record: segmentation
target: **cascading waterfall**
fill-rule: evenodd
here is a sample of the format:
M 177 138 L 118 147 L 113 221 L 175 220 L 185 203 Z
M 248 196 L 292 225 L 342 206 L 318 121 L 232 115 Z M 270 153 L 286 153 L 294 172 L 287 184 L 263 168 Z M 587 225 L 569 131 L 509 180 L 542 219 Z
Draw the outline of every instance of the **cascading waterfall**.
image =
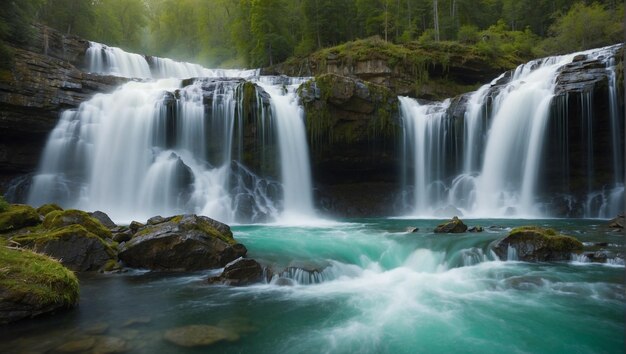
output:
M 67 207 L 105 211 L 116 221 L 142 220 L 157 214 L 166 215 L 188 212 L 200 213 L 227 222 L 252 222 L 276 220 L 280 213 L 281 221 L 298 222 L 315 214 L 313 209 L 310 171 L 302 113 L 295 90 L 305 79 L 292 79 L 286 84 L 275 78 L 255 79 L 251 82 L 223 76 L 242 77 L 255 76 L 259 71 L 211 70 L 194 64 L 178 63 L 168 59 L 151 58 L 150 72 L 145 57 L 93 43 L 87 55 L 93 71 L 132 77 L 177 77 L 143 82 L 129 82 L 110 94 L 98 94 L 75 110 L 65 111 L 49 139 L 39 171 L 33 179 L 27 202 L 36 205 L 53 201 Z M 257 139 L 262 174 L 267 161 L 277 159 L 264 151 L 270 146 L 277 145 L 276 154 L 280 155 L 281 186 L 269 178 L 258 176 L 245 166 L 244 145 L 244 139 Z M 245 124 L 255 124 L 254 137 L 244 136 Z M 270 97 L 267 109 L 260 92 Z M 189 76 L 204 76 L 192 81 L 181 79 Z
M 584 134 L 581 142 L 586 148 L 587 199 L 584 217 L 610 217 L 619 212 L 623 206 L 623 157 L 621 135 L 622 130 L 616 90 L 614 46 L 595 50 L 536 60 L 519 66 L 505 85 L 499 85 L 503 75 L 476 91 L 469 97 L 461 131 L 457 131 L 453 118 L 446 112 L 448 102 L 419 105 L 414 99 L 399 97 L 404 128 L 405 171 L 413 169 L 413 213 L 422 216 L 460 213 L 469 216 L 499 216 L 536 217 L 546 215 L 545 202 L 539 198 L 539 177 L 544 159 L 544 148 L 548 123 L 554 108 L 553 99 L 555 95 L 556 79 L 560 69 L 581 54 L 605 62 L 609 79 L 609 99 L 614 183 L 600 191 L 594 190 L 594 129 L 591 92 L 581 93 L 581 117 Z
M 111 47 L 95 42 L 90 42 L 90 46 L 87 50 L 85 58 L 87 66 L 87 71 L 94 73 L 134 78 L 180 78 L 205 77 L 235 77 L 252 78 L 259 75 L 259 69 L 247 70 L 225 69 L 208 69 L 196 64 L 175 61 L 167 58 L 149 57 L 133 53 L 129 53 L 117 47 Z
M 280 151 L 281 171 L 284 195 L 284 211 L 281 218 L 281 222 L 290 223 L 301 223 L 315 216 L 313 204 L 312 187 L 308 147 L 305 127 L 303 119 L 303 110 L 299 104 L 296 89 L 304 81 L 299 79 L 291 79 L 286 84 L 277 84 L 270 79 L 262 79 L 259 83 L 271 97 L 272 116 L 277 128 Z

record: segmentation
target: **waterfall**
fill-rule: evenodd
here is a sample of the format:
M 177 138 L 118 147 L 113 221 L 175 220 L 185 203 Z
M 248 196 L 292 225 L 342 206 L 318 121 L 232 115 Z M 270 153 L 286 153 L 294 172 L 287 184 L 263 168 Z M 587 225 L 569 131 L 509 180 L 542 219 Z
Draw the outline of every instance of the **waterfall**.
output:
M 95 42 L 90 42 L 90 46 L 86 52 L 85 59 L 88 71 L 93 73 L 126 77 L 133 78 L 178 78 L 182 79 L 196 77 L 232 77 L 251 78 L 259 75 L 259 69 L 247 70 L 225 69 L 208 69 L 196 64 L 184 62 L 179 62 L 166 58 L 152 57 L 148 57 L 138 54 L 128 52 L 116 47 L 111 47 Z
M 234 149 L 235 143 L 241 143 L 243 125 L 241 113 L 242 99 L 241 89 L 244 80 L 196 80 L 193 84 L 183 87 L 179 79 L 162 79 L 149 82 L 129 82 L 110 94 L 98 94 L 75 110 L 65 111 L 49 138 L 38 173 L 34 178 L 27 202 L 34 205 L 56 202 L 66 207 L 105 211 L 115 220 L 122 222 L 134 219 L 144 220 L 155 215 L 169 215 L 187 212 L 199 213 L 230 222 L 241 220 L 263 220 L 276 217 L 275 197 L 269 192 L 280 187 L 257 176 L 244 168 L 231 166 L 232 150 L 241 152 L 241 148 Z M 206 90 L 212 90 L 210 114 L 206 113 Z M 253 200 L 252 205 L 246 204 L 242 200 Z
M 569 144 L 578 144 L 584 147 L 585 168 L 580 173 L 584 174 L 588 186 L 583 215 L 587 217 L 610 217 L 623 209 L 623 143 L 621 135 L 623 131 L 617 93 L 614 55 L 616 46 L 566 55 L 544 58 L 521 65 L 507 78 L 504 74 L 482 87 L 468 98 L 462 125 L 455 123 L 456 118 L 446 111 L 449 102 L 422 104 L 410 98 L 399 97 L 404 128 L 404 171 L 412 171 L 414 178 L 408 178 L 407 188 L 413 192 L 413 214 L 423 216 L 458 214 L 475 217 L 540 217 L 551 214 L 546 201 L 540 197 L 542 165 L 546 163 L 545 145 L 553 138 L 547 136 L 549 122 L 555 110 L 564 116 L 558 134 L 564 142 L 563 157 L 564 175 L 569 175 Z M 581 141 L 568 141 L 567 120 L 571 119 L 567 110 L 569 100 L 554 101 L 558 73 L 577 56 L 605 62 L 609 85 L 610 137 L 613 180 L 601 190 L 597 190 L 595 156 L 597 118 L 593 114 L 594 97 L 589 92 L 579 92 L 580 110 Z M 569 203 L 576 197 L 568 195 L 564 197 Z
M 272 116 L 276 126 L 280 151 L 281 172 L 284 195 L 284 211 L 281 218 L 284 223 L 300 223 L 315 216 L 313 204 L 312 187 L 308 147 L 302 107 L 299 104 L 296 90 L 303 80 L 290 80 L 286 84 L 276 83 L 269 78 L 265 78 L 259 83 L 271 97 Z
M 34 205 L 55 202 L 65 207 L 105 211 L 116 221 L 144 220 L 155 215 L 170 215 L 190 212 L 202 214 L 227 222 L 262 222 L 276 220 L 299 223 L 314 215 L 308 151 L 302 109 L 299 105 L 296 88 L 306 79 L 258 78 L 258 70 L 238 70 L 206 69 L 199 65 L 130 53 L 93 42 L 87 52 L 88 67 L 93 72 L 147 79 L 141 82 L 128 82 L 109 94 L 98 94 L 75 109 L 63 112 L 59 122 L 49 137 L 38 172 L 34 177 L 29 191 L 28 202 Z M 189 77 L 201 77 L 190 80 L 181 80 Z

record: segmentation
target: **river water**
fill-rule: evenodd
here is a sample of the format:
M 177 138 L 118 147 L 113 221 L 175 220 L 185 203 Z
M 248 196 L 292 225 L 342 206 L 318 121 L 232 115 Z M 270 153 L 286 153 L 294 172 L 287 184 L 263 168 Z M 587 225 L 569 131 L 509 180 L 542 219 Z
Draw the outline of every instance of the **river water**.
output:
M 506 235 L 511 227 L 531 224 L 550 227 L 576 237 L 588 246 L 602 242 L 612 252 L 622 252 L 624 243 L 623 233 L 611 231 L 602 220 L 516 220 L 494 219 L 466 220 L 469 226 L 482 225 L 486 232 L 445 235 L 432 233 L 439 220 L 390 219 L 354 219 L 313 227 L 269 225 L 233 226 L 234 237 L 249 248 L 249 256 L 288 278 L 242 288 L 207 285 L 205 279 L 220 270 L 191 273 L 164 273 L 135 271 L 119 274 L 80 275 L 82 300 L 76 309 L 58 315 L 20 322 L 0 329 L 0 353 L 54 352 L 71 341 L 93 338 L 97 344 L 85 352 L 104 351 L 101 341 L 120 344 L 130 353 L 431 353 L 435 352 L 494 353 L 622 353 L 624 349 L 624 313 L 626 302 L 623 260 L 610 265 L 579 262 L 535 263 L 498 260 L 491 251 L 494 242 Z M 191 324 L 216 326 L 234 333 L 236 340 L 219 342 L 208 347 L 184 348 L 167 342 L 163 336 L 166 330 Z M 420 228 L 414 234 L 405 231 L 408 226 Z

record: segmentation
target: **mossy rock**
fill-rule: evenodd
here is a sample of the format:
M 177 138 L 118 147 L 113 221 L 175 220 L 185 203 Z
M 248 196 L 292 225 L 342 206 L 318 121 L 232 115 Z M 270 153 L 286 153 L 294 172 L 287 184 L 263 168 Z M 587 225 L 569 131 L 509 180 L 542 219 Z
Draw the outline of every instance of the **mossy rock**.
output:
M 115 258 L 115 250 L 104 241 L 81 225 L 75 224 L 50 230 L 42 228 L 37 229 L 32 232 L 15 236 L 11 240 L 23 246 L 60 260 L 63 265 L 75 271 L 96 271 L 101 269 L 110 260 Z
M 18 320 L 31 317 L 61 309 L 71 308 L 77 304 L 79 296 L 79 283 L 74 273 L 63 266 L 58 262 L 46 256 L 34 253 L 28 250 L 7 248 L 7 241 L 0 239 L 0 290 L 0 324 L 4 324 Z
M 30 206 L 26 205 L 14 204 L 9 207 L 6 211 L 0 213 L 0 233 L 4 233 L 14 231 L 25 227 L 37 225 L 41 222 L 40 217 L 36 210 Z
M 72 225 L 80 225 L 82 226 L 91 233 L 103 239 L 110 239 L 112 236 L 111 231 L 96 219 L 92 217 L 86 212 L 74 209 L 69 209 L 67 210 L 61 210 L 53 211 L 47 214 L 43 222 L 43 227 L 50 230 Z
M 228 226 L 219 222 L 203 216 L 191 215 L 181 215 L 164 219 L 168 221 L 145 226 L 134 235 L 132 239 L 120 246 L 119 258 L 128 266 L 132 267 L 161 270 L 194 270 L 223 267 L 228 263 L 245 255 L 247 251 L 245 247 L 235 241 Z
M 496 254 L 502 259 L 508 259 L 509 247 L 514 248 L 517 260 L 528 261 L 562 261 L 571 259 L 571 253 L 580 253 L 583 249 L 583 244 L 573 237 L 560 234 L 553 229 L 543 228 L 535 226 L 521 226 L 513 229 L 507 237 L 497 243 L 495 247 Z
M 40 215 L 45 217 L 47 214 L 53 211 L 61 211 L 64 209 L 63 208 L 56 204 L 52 203 L 48 204 L 45 204 L 37 208 L 36 210 Z

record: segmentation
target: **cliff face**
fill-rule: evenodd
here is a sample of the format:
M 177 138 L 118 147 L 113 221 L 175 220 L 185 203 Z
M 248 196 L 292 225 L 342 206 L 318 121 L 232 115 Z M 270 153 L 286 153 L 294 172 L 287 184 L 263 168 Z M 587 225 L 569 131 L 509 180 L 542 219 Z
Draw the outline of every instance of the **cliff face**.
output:
M 0 190 L 6 189 L 6 183 L 12 178 L 18 175 L 31 172 L 35 169 L 48 134 L 54 128 L 62 110 L 76 107 L 95 93 L 110 91 L 120 84 L 129 80 L 121 78 L 89 74 L 79 70 L 83 63 L 85 50 L 90 45 L 86 40 L 71 36 L 63 36 L 58 32 L 43 26 L 37 26 L 35 35 L 31 43 L 23 48 L 13 48 L 15 55 L 15 66 L 9 71 L 0 71 Z
M 304 84 L 299 91 L 306 114 L 307 131 L 311 153 L 311 167 L 316 190 L 318 208 L 336 214 L 346 216 L 389 215 L 392 211 L 392 206 L 399 187 L 397 143 L 396 139 L 401 129 L 399 117 L 397 96 L 386 87 L 343 76 L 329 74 L 318 77 Z
M 501 72 L 512 69 L 522 62 L 509 62 L 503 59 L 497 61 L 479 53 L 469 47 L 452 43 L 445 43 L 429 45 L 420 45 L 414 44 L 398 45 L 375 39 L 365 39 L 322 50 L 303 58 L 293 58 L 283 63 L 262 70 L 266 74 L 279 74 L 291 76 L 318 76 L 326 74 L 333 74 L 366 81 L 387 87 L 395 94 L 430 100 L 441 100 L 470 91 L 498 76 Z

